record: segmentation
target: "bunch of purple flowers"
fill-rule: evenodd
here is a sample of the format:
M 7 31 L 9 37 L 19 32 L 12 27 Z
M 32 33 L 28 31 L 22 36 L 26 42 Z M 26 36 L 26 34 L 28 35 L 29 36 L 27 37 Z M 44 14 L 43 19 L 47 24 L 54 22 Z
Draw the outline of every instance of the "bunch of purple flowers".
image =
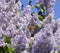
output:
M 0 0 L 0 53 L 58 53 L 59 50 L 60 52 L 60 20 L 59 18 L 56 22 L 53 18 L 54 14 L 54 9 L 53 9 L 55 4 L 55 0 L 36 0 L 36 4 L 35 8 L 36 8 L 40 11 L 38 12 L 31 13 L 31 10 L 33 6 L 32 7 L 31 2 L 33 1 L 29 0 L 29 4 L 26 6 L 27 7 L 21 10 L 22 6 L 23 7 L 21 2 L 18 0 Z M 15 52 L 13 51 L 14 49 L 15 51 Z M 44 13 L 45 11 L 45 15 Z

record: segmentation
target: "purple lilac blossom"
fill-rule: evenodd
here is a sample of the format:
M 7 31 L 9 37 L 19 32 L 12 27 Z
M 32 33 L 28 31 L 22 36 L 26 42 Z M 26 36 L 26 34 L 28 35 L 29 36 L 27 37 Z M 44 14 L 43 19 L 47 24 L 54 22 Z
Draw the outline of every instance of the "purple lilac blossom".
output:
M 44 25 L 40 32 L 37 33 L 34 37 L 35 40 L 34 41 L 32 49 L 32 53 L 36 53 L 34 52 L 39 53 L 49 53 L 53 50 L 57 50 L 57 44 L 55 40 L 55 38 L 53 32 L 52 34 L 53 30 L 51 27 L 52 24 L 45 24 L 45 27 Z
M 36 3 L 44 5 L 42 4 L 45 4 L 46 8 L 48 14 L 43 21 L 40 21 L 38 18 L 38 14 L 36 13 L 34 13 L 32 17 L 31 12 L 32 6 L 31 5 L 27 5 L 25 9 L 24 7 L 24 9 L 20 11 L 21 6 L 21 2 L 18 0 L 0 0 L 0 46 L 5 46 L 6 44 L 2 35 L 3 34 L 4 34 L 9 37 L 11 38 L 11 44 L 12 48 L 16 50 L 16 53 L 48 53 L 52 52 L 53 53 L 57 51 L 60 51 L 60 19 L 56 21 L 53 19 L 54 14 L 53 11 L 55 10 L 53 10 L 55 2 L 55 0 L 36 0 Z M 33 33 L 33 31 L 30 31 L 28 27 L 28 26 L 32 25 L 31 24 L 35 26 L 37 26 L 41 27 L 41 26 L 43 27 L 36 32 L 38 33 L 35 33 L 33 37 L 31 37 L 31 33 Z

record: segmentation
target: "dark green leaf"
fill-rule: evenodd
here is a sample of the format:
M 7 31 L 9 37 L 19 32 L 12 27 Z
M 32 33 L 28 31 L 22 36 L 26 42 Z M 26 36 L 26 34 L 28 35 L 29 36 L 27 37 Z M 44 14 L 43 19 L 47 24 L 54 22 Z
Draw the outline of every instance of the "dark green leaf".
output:
M 39 10 L 38 15 L 41 15 L 43 13 L 40 11 Z
M 10 44 L 11 42 L 11 38 L 6 36 L 7 35 L 3 34 L 1 35 L 5 38 L 5 42 Z

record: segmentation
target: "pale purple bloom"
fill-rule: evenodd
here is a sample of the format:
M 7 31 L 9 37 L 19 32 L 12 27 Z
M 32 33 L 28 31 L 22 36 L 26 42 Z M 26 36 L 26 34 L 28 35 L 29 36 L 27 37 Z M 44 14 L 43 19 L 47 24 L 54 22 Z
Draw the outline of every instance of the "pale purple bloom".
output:
M 54 51 L 52 52 L 60 50 L 59 46 L 60 48 L 60 34 L 59 36 L 60 32 L 59 34 L 60 30 L 60 22 L 59 24 L 60 20 L 56 21 L 51 17 L 53 17 L 52 13 L 53 15 L 53 9 L 55 2 L 55 0 L 36 0 L 36 3 L 43 5 L 44 4 L 46 8 L 47 12 L 47 16 L 44 17 L 46 18 L 42 21 L 41 22 L 38 18 L 38 13 L 33 13 L 33 17 L 31 14 L 32 5 L 31 7 L 31 5 L 27 5 L 24 9 L 20 11 L 21 6 L 21 2 L 18 0 L 2 0 L 4 1 L 0 0 L 0 46 L 4 46 L 6 44 L 4 39 L 2 35 L 3 34 L 7 35 L 6 36 L 11 38 L 11 44 L 12 48 L 16 50 L 16 53 L 51 53 L 49 52 Z M 29 27 L 27 26 L 33 25 L 36 26 L 41 27 L 41 29 L 40 27 L 38 32 L 38 28 L 37 30 L 37 33 L 34 32 L 35 31 L 30 31 Z M 34 33 L 34 35 L 32 38 L 31 35 L 33 33 Z
M 17 51 L 15 52 L 19 53 L 25 50 L 26 48 L 27 40 L 26 36 L 22 30 L 20 35 L 16 35 L 16 36 L 12 38 L 12 47 Z

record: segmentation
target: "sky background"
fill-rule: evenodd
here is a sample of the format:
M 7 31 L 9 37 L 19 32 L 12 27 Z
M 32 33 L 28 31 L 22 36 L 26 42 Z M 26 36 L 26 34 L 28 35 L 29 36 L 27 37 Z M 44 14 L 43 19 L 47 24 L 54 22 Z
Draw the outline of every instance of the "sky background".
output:
M 54 11 L 55 11 L 55 19 L 56 19 L 60 18 L 60 0 L 56 0 Z
M 60 19 L 60 0 L 56 0 L 55 7 L 54 6 L 55 16 L 56 21 L 59 17 Z M 25 8 L 28 3 L 28 0 L 21 0 L 21 1 L 24 5 Z M 32 12 L 35 11 L 37 11 L 37 9 L 33 8 Z M 35 5 L 35 0 L 31 0 L 33 1 L 32 4 Z

